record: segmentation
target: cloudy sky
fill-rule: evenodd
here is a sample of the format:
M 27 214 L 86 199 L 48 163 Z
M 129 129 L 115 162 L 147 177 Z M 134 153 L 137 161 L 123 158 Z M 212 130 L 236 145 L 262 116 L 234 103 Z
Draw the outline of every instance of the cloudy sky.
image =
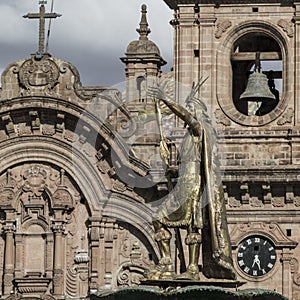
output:
M 54 0 L 54 11 L 64 16 L 52 21 L 49 51 L 53 56 L 70 62 L 78 68 L 81 76 L 81 80 L 84 85 L 115 85 L 125 80 L 124 64 L 118 59 L 123 56 L 127 46 L 130 41 L 138 39 L 138 33 L 135 31 L 140 21 L 140 14 L 141 6 L 144 2 L 148 8 L 148 21 L 151 31 L 149 38 L 159 46 L 163 58 L 168 61 L 168 65 L 163 70 L 168 71 L 172 64 L 172 29 L 168 22 L 172 19 L 172 12 L 162 0 Z M 38 20 L 31 20 L 21 17 L 29 12 L 39 12 L 38 0 L 0 0 L 0 71 L 15 60 L 26 58 L 37 51 L 38 39 Z M 52 0 L 48 0 L 46 8 L 49 13 Z

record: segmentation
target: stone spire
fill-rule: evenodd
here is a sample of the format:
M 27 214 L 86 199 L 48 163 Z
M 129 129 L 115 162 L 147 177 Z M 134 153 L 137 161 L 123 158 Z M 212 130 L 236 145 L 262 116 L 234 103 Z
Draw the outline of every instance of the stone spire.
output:
M 137 31 L 139 34 L 139 39 L 130 42 L 126 49 L 125 56 L 120 59 L 126 66 L 125 70 L 126 72 L 126 97 L 128 101 L 133 101 L 143 103 L 144 106 L 148 101 L 152 104 L 152 98 L 147 97 L 147 86 L 154 86 L 154 85 L 161 74 L 161 66 L 165 65 L 166 61 L 161 57 L 159 47 L 147 37 L 150 32 L 147 20 L 147 7 L 144 3 L 141 7 L 141 19 Z
M 141 16 L 141 20 L 139 24 L 141 26 L 137 29 L 136 30 L 140 35 L 139 39 L 142 40 L 148 40 L 148 35 L 151 31 L 149 27 L 148 28 L 147 15 L 147 7 L 144 3 L 141 8 L 142 9 L 141 11 L 142 15 Z

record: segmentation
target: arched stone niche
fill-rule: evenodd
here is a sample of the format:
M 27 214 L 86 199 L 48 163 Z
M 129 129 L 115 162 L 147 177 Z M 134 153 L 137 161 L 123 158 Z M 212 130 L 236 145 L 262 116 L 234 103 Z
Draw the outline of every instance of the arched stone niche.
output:
M 2 230 L 4 234 L 3 251 L 5 259 L 0 263 L 4 273 L 0 281 L 4 282 L 3 295 L 14 292 L 29 296 L 37 293 L 45 294 L 50 292 L 54 294 L 67 294 L 66 274 L 81 264 L 81 268 L 75 272 L 76 280 L 75 293 L 80 296 L 86 296 L 88 289 L 88 265 L 89 259 L 86 259 L 83 266 L 82 262 L 77 262 L 75 258 L 79 249 L 88 256 L 88 230 L 86 221 L 89 217 L 88 209 L 83 203 L 80 192 L 69 174 L 56 166 L 39 162 L 26 162 L 12 166 L 0 175 L 0 208 L 3 220 Z
M 246 21 L 236 26 L 229 30 L 226 37 L 217 52 L 217 99 L 220 107 L 227 116 L 236 123 L 245 126 L 263 126 L 273 121 L 283 113 L 291 99 L 292 95 L 292 91 L 290 87 L 291 83 L 291 78 L 292 67 L 290 63 L 290 58 L 292 56 L 289 44 L 291 42 L 278 29 L 275 25 L 269 22 L 256 20 L 254 21 Z M 267 38 L 275 43 L 276 43 L 276 50 L 280 50 L 280 58 L 282 58 L 282 79 L 283 83 L 282 90 L 282 94 L 276 107 L 265 114 L 261 116 L 253 115 L 247 115 L 241 112 L 233 102 L 237 100 L 233 98 L 233 71 L 231 67 L 234 48 L 234 46 L 237 42 L 245 37 L 256 34 Z M 252 63 L 249 61 L 250 65 L 245 67 L 245 69 L 249 68 Z

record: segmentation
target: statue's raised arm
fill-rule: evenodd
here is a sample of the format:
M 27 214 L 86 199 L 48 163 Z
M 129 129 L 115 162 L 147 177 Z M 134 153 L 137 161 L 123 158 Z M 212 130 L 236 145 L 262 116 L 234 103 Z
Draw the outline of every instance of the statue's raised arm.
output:
M 215 136 L 210 136 L 215 134 L 208 117 L 206 106 L 196 95 L 199 84 L 193 87 L 186 100 L 186 108 L 167 98 L 161 86 L 149 89 L 150 96 L 162 102 L 187 125 L 187 130 L 180 147 L 179 151 L 177 184 L 172 192 L 175 203 L 180 204 L 170 211 L 165 203 L 161 206 L 153 223 L 155 230 L 155 237 L 161 253 L 161 258 L 157 266 L 147 274 L 149 279 L 177 279 L 200 280 L 199 263 L 202 263 L 202 274 L 209 278 L 235 279 L 236 277 L 231 255 L 231 246 L 227 224 L 223 190 L 217 163 Z M 187 231 L 185 242 L 189 251 L 189 261 L 185 272 L 176 275 L 174 270 L 170 247 L 171 232 L 169 228 L 183 228 Z M 202 262 L 199 261 L 201 243 L 202 244 Z M 201 241 L 206 240 L 204 245 Z

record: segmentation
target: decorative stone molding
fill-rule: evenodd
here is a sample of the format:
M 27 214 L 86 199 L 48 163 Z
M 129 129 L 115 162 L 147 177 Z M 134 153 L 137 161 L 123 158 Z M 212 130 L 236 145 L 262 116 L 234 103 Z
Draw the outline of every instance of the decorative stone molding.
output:
M 217 124 L 220 124 L 226 126 L 230 126 L 231 124 L 231 122 L 224 113 L 223 113 L 221 109 L 216 109 L 214 113 L 215 115 L 215 119 Z
M 12 189 L 8 188 L 5 188 L 0 194 L 0 207 L 3 209 L 7 208 L 12 206 L 12 203 L 15 197 L 15 194 Z
M 223 112 L 235 123 L 244 126 L 258 127 L 266 125 L 274 121 L 281 116 L 290 101 L 291 84 L 288 82 L 291 70 L 287 66 L 287 54 L 286 49 L 289 49 L 288 41 L 280 29 L 271 22 L 263 20 L 248 20 L 240 23 L 236 26 L 229 29 L 226 38 L 217 51 L 217 77 L 216 79 L 218 83 L 217 88 L 217 98 L 219 106 L 222 107 Z M 276 37 L 278 44 L 282 50 L 283 62 L 283 69 L 289 70 L 284 79 L 284 94 L 280 97 L 278 105 L 270 112 L 262 116 L 251 115 L 251 116 L 246 115 L 238 111 L 232 98 L 230 84 L 228 84 L 228 79 L 231 78 L 231 73 L 230 68 L 223 67 L 230 64 L 230 61 L 232 46 L 239 37 L 255 32 L 264 35 Z
M 130 261 L 128 262 L 123 263 L 117 272 L 117 280 L 118 286 L 133 286 L 138 285 L 142 282 L 140 281 L 145 278 L 144 273 L 149 269 L 150 265 L 151 265 L 149 261 L 146 262 L 143 258 L 143 257 L 139 243 L 136 242 L 131 245 L 131 250 L 127 249 L 126 253 L 129 250 L 129 255 Z
M 22 294 L 36 294 L 34 293 L 42 294 L 46 292 L 50 283 L 52 280 L 49 278 L 43 278 L 40 276 L 36 276 L 32 275 L 34 276 L 30 276 L 27 278 L 17 278 L 14 280 L 16 284 L 18 292 Z
M 63 233 L 65 232 L 65 228 L 64 224 L 54 224 L 56 223 L 52 224 L 51 228 L 54 233 L 59 233 L 57 234 Z
M 297 273 L 293 275 L 293 281 L 295 285 L 300 286 L 300 274 L 298 273 Z
M 277 124 L 283 126 L 281 125 L 290 124 L 293 122 L 294 114 L 294 110 L 292 108 L 288 108 L 286 112 L 281 116 L 277 122 Z
M 223 33 L 227 31 L 227 29 L 231 27 L 232 26 L 232 22 L 229 20 L 225 20 L 220 22 L 216 25 L 217 29 L 215 33 L 215 37 L 218 39 L 221 38 Z
M 250 206 L 253 207 L 257 207 L 255 208 L 262 207 L 263 207 L 263 202 L 259 199 L 256 197 L 251 197 L 249 201 Z
M 53 136 L 55 133 L 55 126 L 50 124 L 44 124 L 42 127 L 42 134 L 48 136 Z
M 114 180 L 113 185 L 113 189 L 119 192 L 125 192 L 127 188 L 126 189 L 126 185 L 118 180 Z
M 294 25 L 292 21 L 288 21 L 284 19 L 280 19 L 277 24 L 278 24 L 278 26 L 282 28 L 285 33 L 286 31 L 287 36 L 291 38 L 294 36 Z
M 30 192 L 34 195 L 37 196 L 41 196 L 45 188 L 46 182 L 47 173 L 45 169 L 36 165 L 25 171 L 23 175 L 25 180 L 23 187 L 23 191 L 26 192 Z
M 16 229 L 15 225 L 9 222 L 8 222 L 2 226 L 2 232 L 5 234 L 11 234 L 15 233 Z
M 2 121 L 4 122 L 6 131 L 9 136 L 13 136 L 15 133 L 15 129 L 13 121 L 10 115 L 11 114 L 7 114 L 2 116 Z
M 234 208 L 242 207 L 241 206 L 241 202 L 238 200 L 232 197 L 229 197 L 228 202 L 229 207 Z
M 230 234 L 232 245 L 235 249 L 239 244 L 239 243 L 247 237 L 254 234 L 258 235 L 260 234 L 267 237 L 272 240 L 276 248 L 287 248 L 294 249 L 298 243 L 292 240 L 285 235 L 283 231 L 277 223 L 252 222 L 240 224 L 236 225 Z
M 285 205 L 285 201 L 283 200 L 286 200 L 282 197 L 276 197 L 272 198 L 272 206 L 275 207 L 284 207 Z

